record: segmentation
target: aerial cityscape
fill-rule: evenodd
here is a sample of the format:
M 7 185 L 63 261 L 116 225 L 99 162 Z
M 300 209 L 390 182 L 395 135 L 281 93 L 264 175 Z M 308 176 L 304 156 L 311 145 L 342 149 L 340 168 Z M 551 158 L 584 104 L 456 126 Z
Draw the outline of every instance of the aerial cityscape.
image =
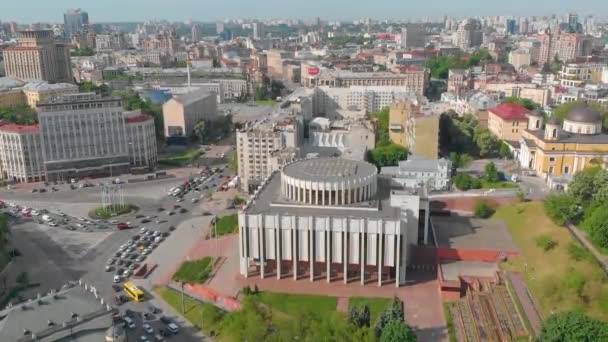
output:
M 358 4 L 341 0 L 299 3 L 232 1 L 212 3 L 189 0 L 163 1 L 40 1 L 17 3 L 0 2 L 0 342 L 69 341 L 223 341 L 508 342 L 608 341 L 608 4 L 594 0 L 581 0 L 576 3 L 516 0 L 499 4 L 467 0 L 457 3 L 440 0 L 425 4 L 387 0 Z

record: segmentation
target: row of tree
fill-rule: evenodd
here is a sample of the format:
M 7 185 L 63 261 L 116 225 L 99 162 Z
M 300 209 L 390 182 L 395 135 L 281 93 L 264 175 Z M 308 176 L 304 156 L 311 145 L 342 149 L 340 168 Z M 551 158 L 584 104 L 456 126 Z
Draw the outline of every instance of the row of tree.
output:
M 425 62 L 426 67 L 430 68 L 432 77 L 443 79 L 448 79 L 449 69 L 464 69 L 493 61 L 492 57 L 487 49 L 480 49 L 469 55 L 459 54 L 451 56 L 440 56 L 429 59 Z
M 476 157 L 510 157 L 511 153 L 506 145 L 498 140 L 487 128 L 482 127 L 476 117 L 470 113 L 466 113 L 461 118 L 455 111 L 450 111 L 441 115 L 439 124 L 440 134 L 440 145 L 442 150 L 450 153 L 450 155 L 464 155 Z
M 13 123 L 21 125 L 26 125 L 37 124 L 38 120 L 37 114 L 35 110 L 29 106 L 24 104 L 13 106 L 0 106 L 0 120 L 9 123 Z
M 392 142 L 389 135 L 389 121 L 390 111 L 389 107 L 386 107 L 381 110 L 371 114 L 371 118 L 376 120 L 377 124 L 376 133 L 376 147 L 367 154 L 366 159 L 375 165 L 379 168 L 386 166 L 396 166 L 400 160 L 407 160 L 408 152 L 408 148 Z

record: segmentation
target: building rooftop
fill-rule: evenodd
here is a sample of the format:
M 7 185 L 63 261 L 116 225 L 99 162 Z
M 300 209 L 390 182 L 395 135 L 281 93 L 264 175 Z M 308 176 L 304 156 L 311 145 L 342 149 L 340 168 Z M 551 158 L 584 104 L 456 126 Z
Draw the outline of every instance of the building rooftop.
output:
M 113 314 L 114 310 L 102 305 L 99 299 L 96 299 L 94 294 L 77 284 L 76 286 L 64 289 L 54 294 L 49 294 L 33 300 L 12 306 L 0 311 L 0 341 L 32 341 L 52 336 L 60 335 L 61 331 L 68 330 L 70 325 L 86 324 L 98 317 L 102 317 Z M 104 317 L 107 327 L 112 322 Z M 38 339 L 32 339 L 32 334 L 36 335 Z M 64 322 L 69 326 L 67 328 L 63 327 Z
M 5 125 L 0 125 L 0 131 L 4 132 L 17 133 L 39 133 L 40 129 L 39 124 L 29 125 L 7 124 Z
M 591 144 L 608 144 L 608 134 L 603 133 L 597 134 L 579 134 L 561 131 L 559 135 L 558 142 L 563 143 Z M 539 139 L 545 141 L 544 136 L 544 130 L 539 130 L 537 131 L 528 131 L 533 135 Z M 528 144 L 529 140 L 526 140 L 526 144 Z
M 10 77 L 0 77 L 0 92 L 22 87 L 26 82 L 22 80 L 16 78 Z
M 335 206 L 329 207 L 325 206 L 300 205 L 289 201 L 283 198 L 281 194 L 281 172 L 274 172 L 263 187 L 245 210 L 245 214 L 274 214 L 308 216 L 339 216 L 357 218 L 380 218 L 390 220 L 398 219 L 400 214 L 400 207 L 391 207 L 390 202 L 391 192 L 396 192 L 405 191 L 405 189 L 399 186 L 387 177 L 378 176 L 378 190 L 375 197 L 369 201 L 360 202 L 345 206 Z
M 366 162 L 340 158 L 313 158 L 302 160 L 289 164 L 283 168 L 283 172 L 287 175 L 294 178 L 305 181 L 328 182 L 333 182 L 348 179 L 359 179 L 377 174 L 376 166 Z
M 494 108 L 488 110 L 502 119 L 507 121 L 520 120 L 527 120 L 526 114 L 530 112 L 527 108 L 519 104 L 502 103 Z
M 135 123 L 142 122 L 153 119 L 153 116 L 146 114 L 140 114 L 134 116 L 126 117 L 125 120 L 128 123 Z
M 40 91 L 59 90 L 70 88 L 78 89 L 76 85 L 67 83 L 59 83 L 51 84 L 45 81 L 36 80 L 28 82 L 26 85 L 22 86 L 24 90 Z
M 211 96 L 215 99 L 217 95 L 214 93 L 204 89 L 198 89 L 196 90 L 185 94 L 173 97 L 172 101 L 173 100 L 180 103 L 184 105 L 188 105 L 205 98 Z

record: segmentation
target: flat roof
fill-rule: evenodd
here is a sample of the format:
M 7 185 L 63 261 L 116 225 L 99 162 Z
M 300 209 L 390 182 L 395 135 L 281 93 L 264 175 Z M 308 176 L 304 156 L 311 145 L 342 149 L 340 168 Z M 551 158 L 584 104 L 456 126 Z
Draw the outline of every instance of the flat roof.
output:
M 438 247 L 472 249 L 481 249 L 508 252 L 519 252 L 519 249 L 513 240 L 504 221 L 491 219 L 487 220 L 461 216 L 431 216 L 431 221 L 433 225 L 436 237 Z
M 281 176 L 280 172 L 274 172 L 265 186 L 258 194 L 256 198 L 245 211 L 246 214 L 263 214 L 272 215 L 277 214 L 286 215 L 309 216 L 334 216 L 345 217 L 381 219 L 394 220 L 400 218 L 400 208 L 390 207 L 390 197 L 391 191 L 403 191 L 404 189 L 395 183 L 388 177 L 378 176 L 378 190 L 375 198 L 369 201 L 361 202 L 345 206 L 334 206 L 330 207 L 324 206 L 304 205 L 297 203 L 290 202 L 281 196 Z
M 341 181 L 349 178 L 354 180 L 374 175 L 377 171 L 375 166 L 367 162 L 341 158 L 313 158 L 297 161 L 289 164 L 283 168 L 283 172 L 289 176 L 300 180 L 320 182 L 330 182 Z
M 440 265 L 443 279 L 449 281 L 458 281 L 460 276 L 487 278 L 495 276 L 499 269 L 497 262 L 468 261 L 458 260 L 442 260 Z

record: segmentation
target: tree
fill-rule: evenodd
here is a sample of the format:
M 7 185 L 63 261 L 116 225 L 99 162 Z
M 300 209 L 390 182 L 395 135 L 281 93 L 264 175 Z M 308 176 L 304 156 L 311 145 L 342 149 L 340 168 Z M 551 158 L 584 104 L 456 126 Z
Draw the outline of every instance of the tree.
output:
M 381 110 L 371 114 L 370 117 L 377 120 L 377 130 L 376 135 L 377 145 L 384 145 L 390 143 L 389 134 L 389 121 L 390 111 L 389 107 L 386 107 Z
M 206 125 L 205 124 L 205 120 L 201 120 L 193 127 L 194 133 L 199 139 L 200 144 L 204 144 L 205 140 L 205 129 Z
M 571 183 L 568 188 L 568 192 L 573 198 L 577 204 L 581 205 L 585 205 L 589 204 L 594 197 L 597 190 L 596 186 L 601 185 L 596 182 L 596 177 L 601 169 L 598 167 L 591 167 L 580 171 L 576 173 Z
M 360 314 L 357 305 L 353 305 L 350 311 L 349 318 L 349 323 L 353 325 L 354 326 L 359 327 L 360 318 Z
M 268 91 L 266 87 L 264 86 L 259 86 L 256 88 L 255 95 L 255 100 L 258 101 L 267 100 L 268 98 Z
M 547 196 L 544 201 L 544 208 L 547 215 L 556 225 L 563 225 L 567 222 L 576 221 L 580 214 L 578 207 L 573 196 L 568 193 L 560 193 L 554 192 Z
M 519 104 L 525 107 L 526 109 L 531 110 L 538 110 L 542 107 L 540 105 L 536 103 L 531 100 L 513 96 L 509 96 L 511 97 L 505 97 L 501 103 Z
M 592 319 L 580 312 L 574 312 L 570 311 L 555 314 L 548 317 L 543 323 L 539 342 L 552 342 L 556 341 L 571 342 L 581 342 L 604 341 L 608 341 L 608 324 L 603 322 Z
M 488 162 L 485 166 L 485 179 L 489 182 L 494 182 L 498 181 L 498 171 L 494 162 Z
M 38 123 L 38 119 L 37 114 L 35 110 L 29 106 L 24 104 L 12 106 L 0 106 L 0 120 L 4 121 L 7 123 L 14 123 L 20 125 L 30 125 Z
M 394 298 L 392 302 L 382 312 L 374 326 L 374 331 L 377 337 L 379 337 L 382 335 L 384 327 L 392 320 L 403 320 L 402 302 L 398 298 Z
M 479 156 L 484 157 L 488 156 L 491 154 L 496 152 L 498 144 L 498 140 L 487 128 L 483 128 L 479 126 L 474 129 L 474 140 L 479 150 Z
M 595 208 L 588 218 L 584 219 L 583 227 L 589 232 L 591 239 L 601 247 L 608 247 L 608 206 L 600 206 Z
M 370 326 L 370 322 L 371 316 L 369 306 L 368 304 L 364 304 L 360 313 L 359 317 L 359 321 L 358 328 L 364 327 L 368 327 Z
M 8 240 L 8 237 L 11 233 L 9 225 L 8 217 L 6 213 L 0 213 L 0 253 L 4 253 L 4 249 Z
M 488 218 L 493 215 L 494 211 L 494 209 L 488 205 L 489 204 L 485 201 L 478 201 L 475 206 L 474 210 L 474 214 L 476 217 L 485 219 Z
M 526 196 L 525 192 L 521 189 L 519 189 L 516 194 L 517 197 L 520 202 L 524 202 L 526 198 Z
M 508 145 L 506 143 L 502 142 L 500 142 L 499 152 L 499 156 L 502 158 L 506 159 L 510 159 L 512 158 L 512 154 L 510 149 Z
M 16 282 L 22 286 L 26 286 L 29 285 L 29 276 L 27 272 L 23 271 L 18 274 L 16 278 Z
M 406 148 L 400 145 L 392 143 L 388 143 L 390 144 L 378 147 L 377 147 L 371 151 L 369 155 L 370 161 L 378 167 L 378 168 L 386 166 L 396 166 L 400 160 L 407 160 L 408 151 Z
M 413 342 L 417 341 L 417 337 L 411 328 L 402 320 L 392 319 L 385 326 L 382 333 L 380 340 L 382 342 Z

